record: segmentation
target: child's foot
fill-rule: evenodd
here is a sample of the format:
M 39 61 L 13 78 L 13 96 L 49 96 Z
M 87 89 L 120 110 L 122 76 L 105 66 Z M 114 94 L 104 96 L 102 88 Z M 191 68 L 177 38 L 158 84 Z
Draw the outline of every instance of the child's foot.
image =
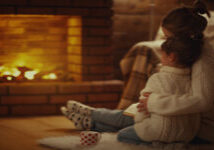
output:
M 83 119 L 83 127 L 86 129 L 91 129 L 91 125 L 92 127 L 91 122 L 91 117 L 89 116 L 85 116 Z
M 63 115 L 65 115 L 67 118 L 71 112 L 65 107 L 63 105 L 60 109 Z
M 60 108 L 63 115 L 64 114 L 67 118 L 73 122 L 76 128 L 76 129 L 81 130 L 86 129 L 90 129 L 91 127 L 91 117 L 89 116 L 82 115 L 82 114 L 69 111 L 66 107 L 62 107 Z
M 80 115 L 86 115 L 84 116 L 89 115 L 90 116 L 92 112 L 95 108 L 85 105 L 76 101 L 71 100 L 67 102 L 67 108 L 68 110 L 74 112 L 82 114 Z
M 71 121 L 72 120 L 76 128 L 76 129 L 81 130 L 86 130 L 91 129 L 91 117 L 87 116 L 84 116 L 78 113 L 73 113 L 75 112 L 71 113 L 68 117 Z
M 81 130 L 83 130 L 84 129 L 83 124 L 83 122 L 84 116 L 78 113 L 72 112 L 74 113 L 70 113 L 68 116 L 68 119 L 72 120 L 76 128 L 76 129 Z

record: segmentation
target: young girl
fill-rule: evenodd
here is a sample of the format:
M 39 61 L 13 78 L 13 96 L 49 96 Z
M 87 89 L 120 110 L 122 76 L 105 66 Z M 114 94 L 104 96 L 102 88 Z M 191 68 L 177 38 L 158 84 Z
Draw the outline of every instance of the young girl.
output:
M 63 107 L 62 111 L 70 120 L 74 121 L 76 127 L 82 129 L 86 129 L 98 131 L 115 131 L 120 130 L 118 136 L 118 140 L 123 142 L 136 143 L 156 141 L 169 142 L 176 142 L 180 141 L 187 142 L 191 140 L 196 134 L 199 128 L 200 119 L 199 114 L 194 114 L 181 116 L 167 117 L 159 115 L 160 114 L 151 113 L 150 117 L 144 119 L 135 123 L 134 122 L 132 117 L 126 116 L 123 113 L 123 111 L 116 110 L 98 109 L 92 109 L 82 104 L 78 103 L 74 101 L 69 101 L 67 108 Z M 195 38 L 177 37 L 171 37 L 166 40 L 162 45 L 161 56 L 161 61 L 163 65 L 159 73 L 156 73 L 151 76 L 142 92 L 147 91 L 155 93 L 170 94 L 175 94 L 180 95 L 186 93 L 190 93 L 190 85 L 191 81 L 190 76 L 190 68 L 193 63 L 197 60 L 200 55 L 202 44 L 201 40 Z M 112 121 L 114 122 L 112 125 Z

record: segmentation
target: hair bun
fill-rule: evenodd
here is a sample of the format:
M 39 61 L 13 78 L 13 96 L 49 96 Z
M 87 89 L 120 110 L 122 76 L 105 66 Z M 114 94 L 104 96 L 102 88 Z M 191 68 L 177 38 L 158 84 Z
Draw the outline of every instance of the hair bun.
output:
M 193 12 L 199 14 L 197 13 L 202 14 L 207 14 L 208 17 L 212 17 L 211 16 L 205 4 L 200 0 L 196 0 L 194 3 L 193 10 Z
M 198 34 L 190 35 L 190 38 L 193 40 L 202 40 L 204 36 L 203 33 L 196 33 Z

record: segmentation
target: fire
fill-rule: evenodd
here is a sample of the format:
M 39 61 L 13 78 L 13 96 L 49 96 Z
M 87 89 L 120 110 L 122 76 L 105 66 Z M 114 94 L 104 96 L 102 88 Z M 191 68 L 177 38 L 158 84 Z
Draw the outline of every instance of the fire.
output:
M 48 80 L 56 80 L 58 78 L 56 74 L 54 73 L 42 73 L 37 69 L 30 69 L 26 67 L 12 67 L 4 66 L 0 66 L 0 82 L 1 80 L 5 81 L 5 80 L 9 81 L 13 80 L 17 81 L 24 80 L 34 80 L 36 75 L 39 79 Z
M 12 79 L 11 75 L 10 77 L 9 75 L 7 78 L 8 81 L 11 81 Z
M 56 74 L 52 73 L 42 76 L 42 79 L 53 79 L 51 80 L 56 79 L 57 79 L 57 78 Z
M 24 75 L 26 79 L 27 78 L 29 80 L 33 80 L 35 75 L 40 71 L 35 71 L 37 70 L 33 71 L 26 71 Z
M 0 76 L 10 75 L 16 77 L 18 77 L 21 73 L 17 68 L 11 67 L 0 66 Z

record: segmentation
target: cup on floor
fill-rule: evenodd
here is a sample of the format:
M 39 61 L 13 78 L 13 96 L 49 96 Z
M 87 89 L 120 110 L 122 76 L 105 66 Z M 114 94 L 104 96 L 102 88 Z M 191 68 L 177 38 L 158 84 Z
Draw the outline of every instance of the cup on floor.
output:
M 80 134 L 80 141 L 81 145 L 85 146 L 89 146 L 97 144 L 101 138 L 101 133 L 93 131 L 82 131 Z

